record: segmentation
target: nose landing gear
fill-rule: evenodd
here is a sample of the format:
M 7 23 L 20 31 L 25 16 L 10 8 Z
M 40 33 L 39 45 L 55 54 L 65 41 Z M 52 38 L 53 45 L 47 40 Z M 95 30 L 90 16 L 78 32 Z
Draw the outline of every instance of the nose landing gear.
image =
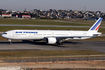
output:
M 10 46 L 11 44 L 11 39 L 8 39 Z

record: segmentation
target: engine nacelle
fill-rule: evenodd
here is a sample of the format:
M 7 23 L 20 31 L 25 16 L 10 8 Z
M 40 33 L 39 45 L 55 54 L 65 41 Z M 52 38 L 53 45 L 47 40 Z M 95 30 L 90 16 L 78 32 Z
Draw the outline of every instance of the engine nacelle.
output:
M 47 37 L 49 38 L 45 38 L 46 43 L 49 44 L 55 44 L 57 41 L 55 37 Z

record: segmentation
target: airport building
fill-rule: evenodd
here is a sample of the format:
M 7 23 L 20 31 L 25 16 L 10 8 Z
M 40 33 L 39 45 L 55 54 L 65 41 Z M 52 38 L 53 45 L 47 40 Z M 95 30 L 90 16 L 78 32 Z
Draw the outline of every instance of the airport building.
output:
M 12 17 L 12 14 L 2 14 L 3 19 L 4 18 L 8 18 Z
M 22 18 L 31 18 L 31 16 L 29 15 L 22 15 Z
M 18 15 L 16 15 L 16 18 L 18 18 Z

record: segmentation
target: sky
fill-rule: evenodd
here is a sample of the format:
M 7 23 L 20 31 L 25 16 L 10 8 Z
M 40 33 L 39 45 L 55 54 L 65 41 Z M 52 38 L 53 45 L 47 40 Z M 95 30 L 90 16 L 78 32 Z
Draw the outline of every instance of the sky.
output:
M 105 12 L 105 0 L 0 0 L 0 9 L 13 10 L 15 11 L 20 10 L 20 11 L 25 10 L 26 7 L 26 10 L 31 10 L 35 9 L 46 10 L 53 9 L 60 10 L 58 9 L 67 10 L 69 9 L 70 10 L 75 10 L 80 11 L 85 10 L 86 7 L 86 11 L 98 11 Z

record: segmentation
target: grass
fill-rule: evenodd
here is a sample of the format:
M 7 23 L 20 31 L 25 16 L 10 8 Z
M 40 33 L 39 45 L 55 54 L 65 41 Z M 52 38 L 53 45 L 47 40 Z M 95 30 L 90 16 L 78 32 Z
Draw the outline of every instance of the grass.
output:
M 71 55 L 95 55 L 104 54 L 99 52 L 88 50 L 56 50 L 46 51 L 42 50 L 40 51 L 0 51 L 0 57 L 8 57 L 6 56 L 12 57 L 16 56 L 17 57 L 22 57 L 23 56 L 27 57 L 34 56 L 32 57 L 37 56 L 56 56 L 60 55 L 58 56 Z
M 64 25 L 69 26 L 73 25 L 71 26 L 90 26 L 91 28 L 91 24 L 92 26 L 95 21 L 85 21 L 81 20 L 75 21 L 76 20 L 71 20 L 70 19 L 71 23 L 65 22 L 56 22 L 55 20 L 51 20 L 37 19 L 32 20 L 34 19 L 8 19 L 0 18 L 0 24 L 13 24 L 28 25 L 60 25 L 64 26 Z M 19 26 L 0 26 L 0 32 L 4 32 L 9 30 L 18 29 L 34 29 L 43 30 L 41 29 L 46 30 L 87 30 L 90 28 L 81 28 L 77 27 L 79 28 L 71 27 L 31 27 L 23 26 L 25 27 Z M 103 33 L 105 33 L 105 28 L 100 28 L 99 31 Z M 103 21 L 102 24 L 102 26 L 105 26 L 105 21 Z M 59 20 L 57 21 L 61 21 L 63 20 Z
M 90 26 L 92 24 L 87 23 L 87 21 L 84 22 L 86 23 L 82 22 L 81 24 L 81 21 L 72 21 L 71 23 L 65 22 L 67 21 L 63 22 L 58 22 L 54 20 L 43 20 L 33 19 L 35 20 L 31 19 L 2 19 L 4 18 L 0 19 L 0 24 L 16 24 L 27 25 L 25 24 L 32 25 L 69 25 L 76 26 L 74 25 L 78 26 L 76 25 L 81 26 Z M 93 24 L 92 21 L 91 23 Z M 73 23 L 72 24 L 72 22 L 73 22 Z M 79 24 L 78 25 L 78 23 L 79 23 Z
M 79 21 L 75 20 L 56 20 L 42 19 L 13 19 L 9 18 L 11 19 L 5 19 L 7 18 L 3 19 L 5 18 L 0 18 L 0 24 L 14 24 L 27 25 L 25 24 L 30 25 L 67 25 L 65 26 L 69 25 L 70 27 L 70 25 L 75 26 L 89 26 L 94 25 L 92 24 L 96 21 L 91 21 L 87 20 L 89 21 L 77 20 Z M 105 26 L 105 20 L 104 22 L 103 20 L 101 25 L 104 26 Z M 70 21 L 71 22 L 66 22 L 66 21 Z M 63 22 L 62 23 L 62 21 L 63 21 Z
M 13 30 L 16 29 L 14 30 L 19 29 L 23 29 L 34 30 L 38 29 L 36 30 L 81 30 L 86 31 L 90 28 L 86 28 L 74 27 L 34 27 L 28 26 L 30 27 L 26 26 L 0 26 L 0 32 L 4 32 L 9 30 Z M 101 28 L 100 27 L 99 32 L 105 33 L 105 28 Z
M 88 30 L 90 28 L 82 28 L 70 27 L 33 27 L 21 26 L 0 26 L 0 32 L 4 32 L 10 30 L 12 30 L 16 29 L 14 30 L 19 29 L 23 29 L 34 30 L 38 29 L 36 30 Z

